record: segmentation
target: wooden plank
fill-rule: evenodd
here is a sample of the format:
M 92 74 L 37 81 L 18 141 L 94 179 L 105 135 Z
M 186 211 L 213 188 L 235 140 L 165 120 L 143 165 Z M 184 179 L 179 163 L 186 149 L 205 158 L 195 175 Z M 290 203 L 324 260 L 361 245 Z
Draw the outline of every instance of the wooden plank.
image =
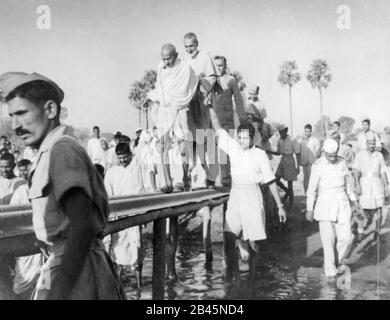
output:
M 110 202 L 110 215 L 109 220 L 114 220 L 126 216 L 144 214 L 151 211 L 167 208 L 175 207 L 191 203 L 196 203 L 207 200 L 220 198 L 221 196 L 225 196 L 228 194 L 210 190 L 199 190 L 191 192 L 181 192 L 170 194 L 156 194 L 149 197 L 145 196 L 146 195 L 113 198 Z M 0 239 L 5 238 L 19 234 L 24 234 L 28 230 L 32 230 L 32 217 L 31 206 L 0 206 Z
M 0 253 L 5 252 L 16 256 L 37 253 L 36 239 L 32 228 L 31 215 L 27 211 L 19 212 L 4 212 L 0 214 L 0 224 L 1 228 L 0 233 Z M 109 222 L 105 231 L 108 235 L 128 228 L 133 226 L 145 224 L 155 220 L 172 216 L 177 216 L 192 211 L 198 210 L 203 207 L 208 205 L 213 206 L 217 206 L 227 201 L 229 197 L 219 194 L 211 196 L 215 199 L 205 200 L 198 202 L 192 200 L 187 205 L 180 201 L 177 206 L 156 210 L 152 210 L 149 212 L 119 217 L 115 220 Z M 12 226 L 12 220 L 16 223 L 20 223 L 20 225 Z M 8 229 L 3 229 L 3 225 L 11 227 Z M 1 230 L 6 230 L 7 232 L 1 234 Z M 208 198 L 203 195 L 202 199 Z M 130 201 L 127 205 L 131 205 Z

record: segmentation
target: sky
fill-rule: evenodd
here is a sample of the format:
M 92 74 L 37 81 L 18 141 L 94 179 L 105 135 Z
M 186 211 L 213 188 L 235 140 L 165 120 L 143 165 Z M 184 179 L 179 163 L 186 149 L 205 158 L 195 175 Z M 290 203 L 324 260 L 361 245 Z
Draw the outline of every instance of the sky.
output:
M 282 87 L 278 81 L 279 67 L 285 60 L 295 60 L 303 78 L 292 90 L 294 134 L 298 134 L 306 123 L 315 123 L 319 118 L 319 91 L 312 89 L 305 77 L 314 59 L 326 59 L 331 69 L 333 79 L 323 95 L 324 113 L 334 120 L 341 116 L 351 116 L 358 121 L 364 116 L 370 116 L 374 128 L 378 130 L 390 124 L 390 109 L 387 104 L 390 99 L 390 64 L 389 60 L 390 46 L 390 2 L 386 0 L 232 0 L 194 1 L 172 0 L 38 0 L 0 0 L 0 73 L 11 71 L 38 72 L 56 81 L 65 92 L 64 106 L 68 108 L 69 115 L 65 122 L 71 126 L 91 128 L 98 124 L 103 132 L 121 131 L 133 137 L 138 124 L 138 113 L 128 99 L 130 85 L 133 81 L 141 79 L 145 70 L 157 68 L 161 45 L 168 42 L 176 45 L 180 56 L 184 56 L 183 35 L 188 32 L 197 33 L 200 48 L 213 54 L 221 54 L 227 57 L 229 67 L 240 72 L 246 82 L 260 85 L 260 96 L 267 107 L 268 121 L 289 123 L 288 87 Z M 36 11 L 41 4 L 50 7 L 51 27 L 48 31 L 38 29 L 37 20 L 42 15 Z M 336 9 L 343 4 L 350 7 L 350 29 L 339 29 L 337 23 L 341 15 Z

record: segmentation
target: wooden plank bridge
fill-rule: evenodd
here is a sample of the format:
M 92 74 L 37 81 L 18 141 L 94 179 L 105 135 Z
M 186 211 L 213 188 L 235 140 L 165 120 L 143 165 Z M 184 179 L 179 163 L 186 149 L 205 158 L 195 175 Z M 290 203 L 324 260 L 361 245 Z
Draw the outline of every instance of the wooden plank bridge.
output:
M 166 266 L 166 224 L 167 218 L 174 218 L 192 211 L 197 211 L 207 206 L 211 207 L 215 207 L 227 202 L 229 195 L 230 194 L 208 189 L 193 190 L 195 191 L 166 194 L 161 193 L 137 195 L 125 197 L 117 197 L 110 199 L 109 204 L 110 211 L 109 222 L 105 230 L 106 234 L 111 234 L 135 226 L 153 222 L 153 286 L 152 299 L 164 299 Z M 23 206 L 0 206 L 0 254 L 16 256 L 24 256 L 41 252 L 33 230 L 32 221 L 32 209 L 30 204 Z

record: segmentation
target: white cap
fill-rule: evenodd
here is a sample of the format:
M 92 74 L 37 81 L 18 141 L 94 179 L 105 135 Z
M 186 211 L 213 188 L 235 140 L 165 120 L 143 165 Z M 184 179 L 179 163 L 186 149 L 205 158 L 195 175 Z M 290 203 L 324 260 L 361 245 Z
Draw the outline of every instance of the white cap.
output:
M 325 140 L 323 147 L 325 152 L 329 154 L 335 153 L 338 149 L 338 143 L 333 139 L 329 139 L 329 138 Z

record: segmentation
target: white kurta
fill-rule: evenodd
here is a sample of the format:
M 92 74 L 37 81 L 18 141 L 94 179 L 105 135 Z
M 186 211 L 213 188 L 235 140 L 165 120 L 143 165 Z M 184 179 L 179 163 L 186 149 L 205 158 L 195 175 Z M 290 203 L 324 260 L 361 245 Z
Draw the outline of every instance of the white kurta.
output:
M 320 154 L 320 144 L 318 140 L 318 139 L 313 136 L 308 137 L 310 138 L 302 137 L 299 141 L 300 145 L 300 149 L 301 163 L 302 166 L 311 165 L 316 161 Z
M 265 215 L 262 194 L 258 183 L 267 183 L 275 179 L 275 177 L 272 171 L 269 160 L 265 152 L 259 148 L 253 147 L 247 150 L 242 150 L 237 141 L 230 137 L 228 133 L 222 129 L 216 131 L 219 138 L 218 147 L 228 154 L 230 158 L 232 182 L 232 187 L 229 200 L 227 205 L 226 220 L 227 230 L 231 231 L 238 236 L 243 232 L 243 239 L 254 241 L 266 239 L 265 226 Z
M 211 88 L 211 83 L 209 76 L 217 74 L 216 69 L 210 54 L 204 50 L 199 50 L 198 54 L 193 58 L 187 54 L 185 61 L 189 63 L 191 67 L 194 71 L 197 77 L 201 78 L 201 82 L 206 91 L 209 91 Z
M 357 143 L 358 151 L 366 150 L 367 148 L 367 141 L 366 134 L 370 132 L 374 134 L 376 143 L 375 142 L 375 146 L 378 148 L 381 148 L 382 146 L 381 140 L 378 134 L 371 130 L 370 130 L 366 133 L 367 132 L 362 132 L 358 135 L 357 139 Z
M 43 255 L 39 253 L 34 255 L 27 256 L 17 257 L 15 263 L 15 274 L 14 278 L 13 289 L 16 294 L 20 294 L 35 287 L 40 274 L 40 270 L 44 263 L 44 259 Z M 29 199 L 28 186 L 29 185 L 25 184 L 18 187 L 11 198 L 10 205 L 19 205 L 30 204 Z
M 103 149 L 101 148 L 100 139 L 94 137 L 88 140 L 87 149 L 88 154 L 93 164 L 99 164 L 103 166 L 105 169 L 106 163 L 106 162 Z
M 20 186 L 27 183 L 24 179 L 18 177 L 10 178 L 12 179 L 7 179 L 1 176 L 0 177 L 0 205 L 8 205 L 16 189 Z
M 344 160 L 340 159 L 334 164 L 331 163 L 323 156 L 315 162 L 312 168 L 311 175 L 307 192 L 307 210 L 312 212 L 314 207 L 314 219 L 318 221 L 324 221 L 343 222 L 350 221 L 351 217 L 351 208 L 348 200 L 357 201 L 356 197 L 353 192 L 352 180 L 350 178 L 350 173 Z
M 385 196 L 385 186 L 381 175 L 386 173 L 386 168 L 383 156 L 379 151 L 375 151 L 371 154 L 368 150 L 364 150 L 357 153 L 353 166 L 353 169 L 361 173 L 360 182 L 362 193 L 359 199 L 360 204 L 363 209 L 376 209 L 384 206 Z
M 107 171 L 104 181 L 105 186 L 109 197 L 116 196 L 120 196 L 144 193 L 145 191 L 142 179 L 141 167 L 136 157 L 134 157 L 131 163 L 126 167 L 118 166 L 118 165 L 111 168 Z M 135 266 L 138 261 L 138 251 L 141 246 L 141 239 L 140 228 L 136 226 L 111 235 L 111 252 L 113 260 L 118 264 Z
M 108 149 L 107 160 L 107 169 L 111 168 L 113 166 L 117 165 L 117 157 L 115 151 L 115 147 L 117 146 L 112 146 L 114 147 L 110 147 L 109 151 Z
M 324 156 L 313 165 L 307 193 L 307 210 L 312 212 L 315 204 L 314 217 L 319 223 L 320 234 L 323 248 L 324 258 L 324 268 L 326 276 L 336 276 L 337 272 L 337 267 L 348 252 L 352 240 L 351 227 L 351 209 L 349 201 L 350 200 L 355 202 L 356 198 L 352 190 L 352 181 L 346 164 L 344 160 L 339 158 L 335 164 L 330 163 Z M 337 260 L 335 254 L 335 246 L 337 251 Z

